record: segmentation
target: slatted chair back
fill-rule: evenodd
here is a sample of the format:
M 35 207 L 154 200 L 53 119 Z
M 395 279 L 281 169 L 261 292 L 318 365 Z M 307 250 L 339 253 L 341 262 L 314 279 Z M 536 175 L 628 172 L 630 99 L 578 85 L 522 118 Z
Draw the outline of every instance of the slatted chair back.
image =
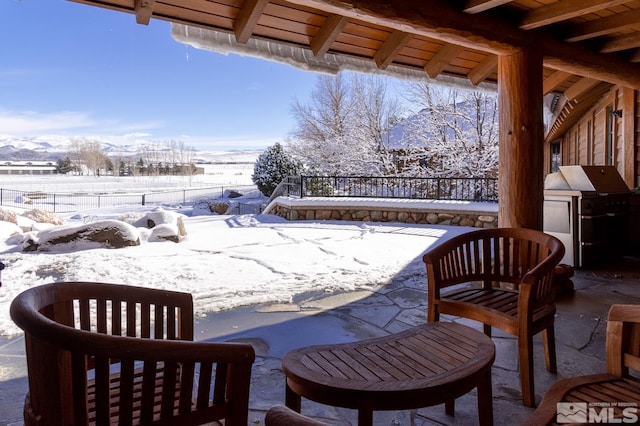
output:
M 34 287 L 22 293 L 11 304 L 11 315 L 14 322 L 24 330 L 29 380 L 29 392 L 25 406 L 25 424 L 57 424 L 61 425 L 104 424 L 200 424 L 222 419 L 232 425 L 245 425 L 247 420 L 250 376 L 255 355 L 251 345 L 228 343 L 207 343 L 193 342 L 193 306 L 191 294 L 114 284 L 77 282 L 65 282 Z
M 607 372 L 618 377 L 628 377 L 630 374 L 630 370 L 635 370 L 636 373 L 640 372 L 640 305 L 630 305 L 618 304 L 612 306 L 609 312 L 607 325 L 606 352 Z

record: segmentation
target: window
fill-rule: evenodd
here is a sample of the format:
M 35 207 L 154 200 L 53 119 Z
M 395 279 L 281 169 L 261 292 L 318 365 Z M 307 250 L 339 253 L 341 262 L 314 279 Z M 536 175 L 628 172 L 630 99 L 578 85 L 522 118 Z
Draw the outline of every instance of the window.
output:
M 577 129 L 574 134 L 574 155 L 573 164 L 575 165 L 579 164 L 579 133 Z
M 587 125 L 587 152 L 586 165 L 592 165 L 593 163 L 594 134 L 593 120 L 588 120 Z
M 614 165 L 615 136 L 615 127 L 614 122 L 616 118 L 613 113 L 613 105 L 609 104 L 606 109 L 606 134 L 605 157 L 605 165 Z
M 559 171 L 559 167 L 561 164 L 560 146 L 560 142 L 552 142 L 550 145 L 551 150 L 550 161 L 551 159 L 550 169 L 551 173 Z

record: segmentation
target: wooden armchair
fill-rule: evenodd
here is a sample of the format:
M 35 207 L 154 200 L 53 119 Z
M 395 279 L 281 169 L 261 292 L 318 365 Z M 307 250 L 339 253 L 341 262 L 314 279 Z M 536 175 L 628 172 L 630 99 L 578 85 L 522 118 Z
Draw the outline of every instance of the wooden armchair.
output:
M 24 416 L 26 425 L 147 424 L 169 424 L 190 425 L 207 423 L 222 419 L 226 425 L 247 425 L 251 368 L 255 357 L 253 348 L 246 344 L 193 342 L 193 307 L 191 294 L 122 285 L 84 282 L 64 282 L 34 287 L 18 295 L 11 304 L 11 318 L 25 333 L 29 388 L 25 403 Z
M 440 314 L 448 314 L 483 322 L 485 335 L 491 336 L 491 327 L 496 327 L 507 333 L 517 336 L 518 342 L 520 377 L 523 403 L 528 406 L 535 406 L 533 370 L 533 336 L 542 331 L 547 371 L 556 372 L 555 341 L 554 335 L 555 293 L 553 286 L 554 269 L 564 255 L 564 246 L 558 239 L 539 231 L 521 228 L 497 228 L 473 231 L 454 237 L 431 249 L 423 257 L 427 271 L 428 293 L 428 322 L 438 321 Z
M 599 419 L 605 423 L 636 423 L 640 414 L 640 380 L 637 375 L 640 371 L 640 305 L 613 305 L 609 311 L 606 341 L 606 373 L 580 376 L 560 380 L 547 391 L 540 405 L 523 425 L 537 426 L 569 423 L 571 419 L 562 416 L 567 413 L 580 416 L 581 412 L 559 413 L 557 403 L 565 402 L 571 405 L 582 403 L 599 403 L 594 408 L 599 416 L 605 407 L 609 416 L 611 412 L 615 418 Z M 633 411 L 626 414 L 622 411 L 627 408 Z M 635 371 L 634 377 L 630 373 L 630 369 Z M 581 422 L 587 424 L 588 418 Z M 610 404 L 611 411 L 605 405 Z

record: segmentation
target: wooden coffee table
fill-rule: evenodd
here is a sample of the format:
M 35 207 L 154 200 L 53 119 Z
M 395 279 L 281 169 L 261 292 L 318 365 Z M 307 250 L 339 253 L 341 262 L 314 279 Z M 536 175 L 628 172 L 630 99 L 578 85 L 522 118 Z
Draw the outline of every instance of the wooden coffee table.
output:
M 495 347 L 490 338 L 475 329 L 455 323 L 435 322 L 418 326 L 402 332 L 379 338 L 350 343 L 304 347 L 287 353 L 282 360 L 282 367 L 286 377 L 286 405 L 299 412 L 301 407 L 301 397 L 328 405 L 358 409 L 358 425 L 372 425 L 374 410 L 400 410 L 424 407 L 444 403 L 447 414 L 454 415 L 454 399 L 477 387 L 479 419 L 481 425 L 493 424 L 491 369 L 495 356 Z

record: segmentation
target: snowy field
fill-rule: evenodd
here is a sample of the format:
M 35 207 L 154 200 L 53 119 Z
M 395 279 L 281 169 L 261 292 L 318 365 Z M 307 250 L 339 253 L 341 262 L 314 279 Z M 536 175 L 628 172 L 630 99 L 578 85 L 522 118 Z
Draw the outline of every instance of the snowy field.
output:
M 0 335 L 11 335 L 19 333 L 9 316 L 9 304 L 17 294 L 30 287 L 58 281 L 93 281 L 126 284 L 183 291 L 192 293 L 197 315 L 256 303 L 296 301 L 305 295 L 377 288 L 393 280 L 425 281 L 421 254 L 438 239 L 465 231 L 469 228 L 394 224 L 368 224 L 359 222 L 307 221 L 290 222 L 273 215 L 216 215 L 190 205 L 175 204 L 160 206 L 135 206 L 74 212 L 60 216 L 65 222 L 61 229 L 83 226 L 88 217 L 92 223 L 107 219 L 134 218 L 156 209 L 179 215 L 184 221 L 187 236 L 179 243 L 149 239 L 149 230 L 139 229 L 141 245 L 117 249 L 81 245 L 68 245 L 47 251 L 23 252 L 23 244 L 27 237 L 37 238 L 41 233 L 52 232 L 45 225 L 29 222 L 20 216 L 22 227 L 34 230 L 16 234 L 16 225 L 0 221 L 0 257 L 5 264 L 0 291 Z M 211 174 L 220 182 L 242 176 L 235 167 L 221 167 Z M 246 194 L 250 200 L 255 200 L 255 194 Z M 44 187 L 52 182 L 39 182 Z
M 135 192 L 164 189 L 176 189 L 221 186 L 235 186 L 254 185 L 251 178 L 253 171 L 253 164 L 248 163 L 240 164 L 201 164 L 197 166 L 204 168 L 204 173 L 191 176 L 87 176 L 52 175 L 43 176 L 33 175 L 1 175 L 0 180 L 0 188 L 33 192 L 62 193 L 71 193 L 82 192 L 93 193 Z

